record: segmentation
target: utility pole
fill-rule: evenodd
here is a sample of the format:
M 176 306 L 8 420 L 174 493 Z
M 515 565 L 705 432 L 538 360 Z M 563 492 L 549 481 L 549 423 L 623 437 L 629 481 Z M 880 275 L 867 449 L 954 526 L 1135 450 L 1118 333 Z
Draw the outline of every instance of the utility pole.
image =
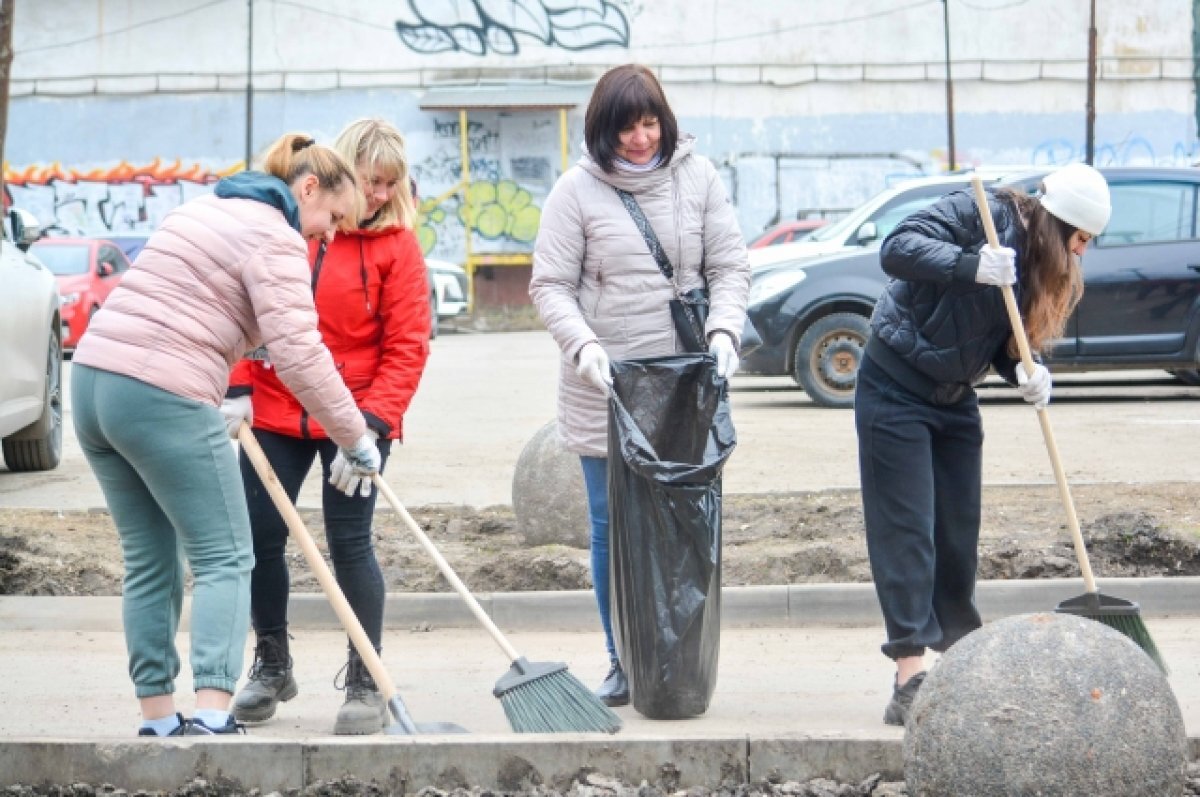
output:
M 948 139 L 948 171 L 956 171 L 953 91 L 951 69 L 950 28 L 948 6 L 948 0 L 942 0 L 944 21 L 945 52 L 946 90 L 946 104 Z
M 1087 97 L 1086 102 L 1086 149 L 1085 162 L 1092 166 L 1094 162 L 1095 125 L 1095 97 L 1097 60 L 1096 0 L 1090 0 L 1090 17 L 1088 33 Z
M 250 170 L 253 153 L 252 137 L 253 127 L 253 19 L 254 15 L 253 0 L 247 0 L 248 11 L 247 22 L 247 59 L 245 129 L 245 168 Z
M 12 33 L 14 22 L 14 10 L 15 0 L 0 0 L 0 201 L 5 191 L 3 182 L 4 144 L 6 136 L 10 86 L 11 65 L 13 60 Z

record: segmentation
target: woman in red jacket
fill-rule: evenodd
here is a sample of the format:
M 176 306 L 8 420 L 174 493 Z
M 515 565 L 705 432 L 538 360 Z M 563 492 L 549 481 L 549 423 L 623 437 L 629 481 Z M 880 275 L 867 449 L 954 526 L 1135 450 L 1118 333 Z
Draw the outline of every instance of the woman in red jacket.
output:
M 358 229 L 339 232 L 329 245 L 311 245 L 312 285 L 321 335 L 365 419 L 385 464 L 393 441 L 402 439 L 402 420 L 416 390 L 427 358 L 430 327 L 429 291 L 423 254 L 413 231 L 415 216 L 403 138 L 392 125 L 377 119 L 361 119 L 347 126 L 334 145 L 357 168 L 364 193 L 363 221 Z M 372 542 L 372 520 L 376 497 L 369 480 L 352 479 L 344 494 L 330 484 L 330 475 L 344 468 L 336 446 L 278 378 L 267 355 L 245 359 L 234 370 L 222 410 L 231 426 L 247 420 L 293 503 L 315 459 L 319 457 L 325 478 L 322 498 L 327 542 L 337 580 L 376 650 L 380 650 L 385 587 Z M 289 576 L 284 554 L 288 535 L 285 523 L 243 453 L 241 464 L 252 526 L 256 561 L 251 584 L 251 618 L 258 642 L 248 684 L 235 696 L 235 716 L 242 722 L 264 721 L 274 715 L 277 704 L 297 695 L 287 635 Z M 335 734 L 377 733 L 387 722 L 387 704 L 351 645 L 345 679 L 346 698 L 335 723 Z

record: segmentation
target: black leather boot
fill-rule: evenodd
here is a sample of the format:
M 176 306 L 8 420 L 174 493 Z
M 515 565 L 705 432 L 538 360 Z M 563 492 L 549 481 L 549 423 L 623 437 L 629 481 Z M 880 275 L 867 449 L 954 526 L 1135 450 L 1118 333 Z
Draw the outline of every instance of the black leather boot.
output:
M 287 701 L 298 695 L 298 687 L 292 673 L 292 660 L 289 654 L 287 631 L 278 632 L 258 636 L 254 661 L 248 675 L 249 681 L 236 695 L 233 706 L 233 716 L 240 722 L 261 722 L 273 717 L 279 702 Z
M 598 698 L 609 707 L 627 706 L 630 701 L 630 693 L 628 680 L 619 661 L 612 660 L 610 670 L 604 681 L 595 693 Z

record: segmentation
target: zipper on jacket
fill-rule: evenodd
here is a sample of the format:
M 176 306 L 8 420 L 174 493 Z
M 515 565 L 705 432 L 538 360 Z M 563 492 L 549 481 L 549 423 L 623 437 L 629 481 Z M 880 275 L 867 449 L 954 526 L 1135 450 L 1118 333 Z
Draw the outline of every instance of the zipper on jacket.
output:
M 318 282 L 321 270 L 328 246 L 328 241 L 323 239 L 320 243 L 313 267 L 311 286 L 312 292 L 315 300 Z M 301 404 L 300 429 L 301 437 L 305 439 L 311 439 L 311 435 L 309 427 L 309 413 Z
M 312 292 L 315 299 L 318 281 L 324 258 L 326 253 L 328 242 L 323 239 L 319 245 L 318 252 L 314 263 L 311 284 Z
M 360 276 L 362 283 L 365 303 L 368 314 L 372 313 L 372 310 L 369 293 L 367 272 L 365 266 L 365 262 L 364 245 L 362 237 L 359 237 L 360 261 Z

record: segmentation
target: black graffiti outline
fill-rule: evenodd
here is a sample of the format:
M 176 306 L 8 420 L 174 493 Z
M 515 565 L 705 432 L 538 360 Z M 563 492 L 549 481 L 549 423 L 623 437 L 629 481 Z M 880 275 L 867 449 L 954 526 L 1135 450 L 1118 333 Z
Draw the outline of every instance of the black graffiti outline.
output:
M 545 45 L 571 51 L 580 51 L 612 46 L 628 48 L 630 39 L 629 21 L 622 9 L 611 0 L 593 0 L 574 3 L 571 7 L 553 8 L 550 0 L 468 0 L 464 3 L 474 14 L 459 14 L 461 20 L 454 24 L 436 21 L 420 8 L 421 0 L 408 0 L 409 8 L 419 21 L 415 24 L 397 20 L 395 24 L 400 39 L 410 49 L 423 55 L 457 51 L 482 57 L 490 53 L 511 56 L 521 53 L 517 36 L 529 37 Z M 502 22 L 491 10 L 505 4 L 514 23 Z M 474 21 L 466 21 L 466 16 L 474 16 Z

